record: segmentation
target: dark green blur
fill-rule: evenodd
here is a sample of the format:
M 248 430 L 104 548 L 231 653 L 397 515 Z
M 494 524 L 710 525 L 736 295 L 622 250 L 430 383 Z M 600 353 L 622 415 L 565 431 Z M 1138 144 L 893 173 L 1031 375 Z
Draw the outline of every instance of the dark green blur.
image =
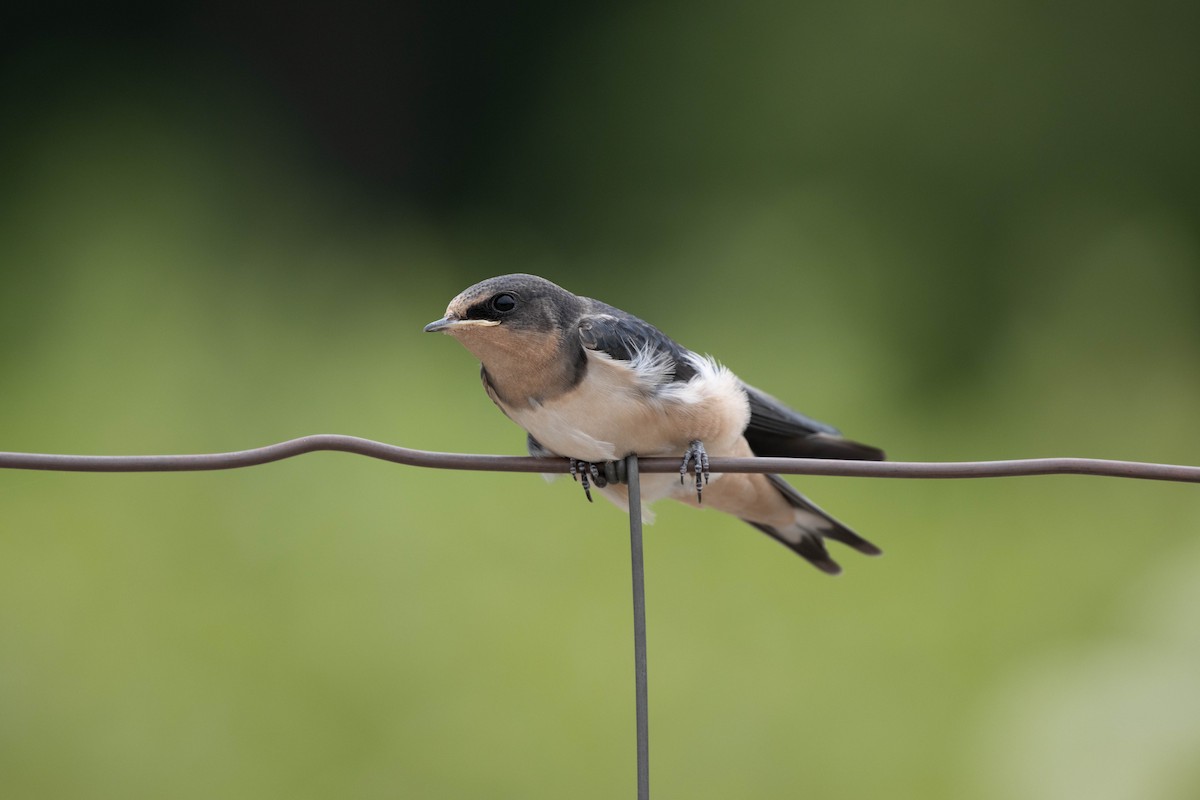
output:
M 449 338 L 420 333 L 462 287 L 499 272 L 530 271 L 638 314 L 781 398 L 904 461 L 1075 455 L 1200 464 L 1200 11 L 1188 3 L 752 3 L 681 8 L 520 3 L 508 10 L 355 4 L 323 12 L 214 5 L 4 11 L 0 42 L 0 450 L 93 453 L 207 452 L 251 447 L 309 433 L 340 432 L 433 450 L 520 454 L 525 436 L 486 400 L 471 356 Z M 623 514 L 563 481 L 548 486 L 535 476 L 415 470 L 337 453 L 241 471 L 143 476 L 0 472 L 0 796 L 15 798 L 607 798 L 633 796 L 635 747 L 627 532 Z M 658 798 L 1194 798 L 1200 787 L 1200 487 L 1095 478 L 1047 477 L 988 481 L 797 480 L 818 502 L 887 551 L 881 560 L 836 552 L 847 573 L 832 580 L 736 520 L 663 503 L 647 536 L 651 783 Z

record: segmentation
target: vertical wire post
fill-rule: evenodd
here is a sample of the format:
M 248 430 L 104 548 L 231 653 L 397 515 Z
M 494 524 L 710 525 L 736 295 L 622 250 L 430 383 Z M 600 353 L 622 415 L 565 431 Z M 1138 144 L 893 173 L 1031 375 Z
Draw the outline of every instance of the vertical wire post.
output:
M 637 800 L 649 800 L 648 729 L 648 696 L 644 569 L 640 482 L 637 455 L 631 455 L 626 458 L 630 527 L 634 625 L 637 750 Z

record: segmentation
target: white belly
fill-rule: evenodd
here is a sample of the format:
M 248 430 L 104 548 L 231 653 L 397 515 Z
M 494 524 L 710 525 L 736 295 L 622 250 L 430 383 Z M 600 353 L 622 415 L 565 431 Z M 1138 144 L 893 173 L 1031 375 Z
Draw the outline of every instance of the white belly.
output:
M 692 440 L 702 441 L 710 455 L 725 455 L 740 440 L 749 418 L 748 401 L 737 377 L 713 361 L 696 359 L 697 373 L 690 382 L 650 387 L 628 364 L 589 352 L 588 370 L 583 381 L 571 391 L 540 404 L 521 407 L 505 407 L 506 413 L 549 450 L 563 456 L 594 462 L 617 460 L 628 455 L 682 455 Z

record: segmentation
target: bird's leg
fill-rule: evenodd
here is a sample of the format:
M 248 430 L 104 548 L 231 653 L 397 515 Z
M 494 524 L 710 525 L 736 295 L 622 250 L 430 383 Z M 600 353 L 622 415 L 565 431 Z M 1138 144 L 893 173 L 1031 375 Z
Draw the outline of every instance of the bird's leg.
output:
M 598 468 L 596 464 L 569 458 L 570 473 L 573 479 L 581 483 L 588 501 L 593 502 L 590 490 L 592 483 L 598 488 L 604 488 L 609 483 L 603 471 Z
M 684 454 L 680 469 L 680 481 L 682 485 L 689 470 L 689 464 L 693 465 L 694 473 L 694 483 L 698 503 L 702 503 L 702 486 L 710 481 L 709 458 L 702 442 L 698 440 L 693 440 Z

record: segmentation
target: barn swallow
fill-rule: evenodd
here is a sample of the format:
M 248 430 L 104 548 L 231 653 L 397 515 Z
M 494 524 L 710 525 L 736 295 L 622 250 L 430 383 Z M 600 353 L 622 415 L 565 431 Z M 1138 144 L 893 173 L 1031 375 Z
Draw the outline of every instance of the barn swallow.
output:
M 448 332 L 480 360 L 483 388 L 502 412 L 527 431 L 527 449 L 534 456 L 556 455 L 570 459 L 570 472 L 581 482 L 590 501 L 592 484 L 621 508 L 628 509 L 628 488 L 610 480 L 614 473 L 603 466 L 628 456 L 682 456 L 679 480 L 667 473 L 641 476 L 644 503 L 666 497 L 732 514 L 788 547 L 822 571 L 836 575 L 842 569 L 829 555 L 823 540 L 832 539 L 867 555 L 879 555 L 880 549 L 832 518 L 776 474 L 709 474 L 708 456 L 769 456 L 883 460 L 882 450 L 843 438 L 837 429 L 794 411 L 770 395 L 747 384 L 715 360 L 685 348 L 647 322 L 600 301 L 576 295 L 543 278 L 525 273 L 494 277 L 469 287 L 450 301 L 444 317 L 425 326 L 425 332 Z

